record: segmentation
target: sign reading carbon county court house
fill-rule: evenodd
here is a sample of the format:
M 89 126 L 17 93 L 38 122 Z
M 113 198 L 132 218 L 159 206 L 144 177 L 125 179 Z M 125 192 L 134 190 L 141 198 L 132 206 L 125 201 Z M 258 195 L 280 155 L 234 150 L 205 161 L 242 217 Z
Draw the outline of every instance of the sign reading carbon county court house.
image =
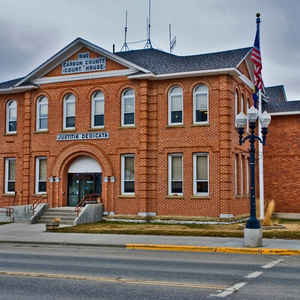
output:
M 90 58 L 88 52 L 84 53 L 80 53 L 78 54 L 78 58 L 77 60 L 73 60 L 65 61 L 62 65 L 62 74 L 69 74 L 76 73 L 89 72 L 102 71 L 106 69 L 106 58 L 104 57 Z
M 109 133 L 107 132 L 91 132 L 89 133 L 82 133 L 58 134 L 56 137 L 57 142 L 58 141 L 68 141 L 81 140 L 100 139 L 108 139 L 109 137 Z

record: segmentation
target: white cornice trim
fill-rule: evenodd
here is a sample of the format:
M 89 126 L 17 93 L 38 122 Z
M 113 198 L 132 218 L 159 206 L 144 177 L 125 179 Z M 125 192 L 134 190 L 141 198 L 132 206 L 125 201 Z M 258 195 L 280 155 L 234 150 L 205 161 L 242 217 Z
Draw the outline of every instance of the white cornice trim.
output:
M 14 87 L 2 89 L 0 89 L 0 94 L 8 94 L 21 93 L 25 91 L 28 91 L 34 89 L 38 89 L 39 87 L 32 85 L 28 85 L 30 86 Z
M 289 112 L 284 112 L 270 113 L 272 117 L 273 116 L 281 116 L 292 115 L 296 115 L 300 114 L 300 111 L 293 111 Z
M 251 89 L 253 90 L 254 88 L 254 84 L 243 74 L 238 70 L 236 68 L 236 70 L 238 73 L 239 79 L 244 83 Z
M 237 74 L 238 69 L 234 68 L 225 68 L 221 69 L 215 69 L 209 70 L 195 71 L 183 72 L 173 73 L 154 75 L 156 74 L 151 74 L 133 75 L 129 76 L 129 79 L 148 79 L 159 80 L 177 78 L 191 77 L 202 76 L 209 76 L 223 74 L 230 74 L 232 75 Z
M 65 82 L 81 80 L 85 80 L 103 78 L 112 77 L 127 76 L 131 74 L 136 73 L 136 70 L 128 69 L 125 70 L 106 71 L 102 72 L 86 73 L 82 74 L 64 75 L 62 76 L 44 77 L 37 79 L 36 78 L 33 82 L 36 84 L 45 84 L 54 83 Z

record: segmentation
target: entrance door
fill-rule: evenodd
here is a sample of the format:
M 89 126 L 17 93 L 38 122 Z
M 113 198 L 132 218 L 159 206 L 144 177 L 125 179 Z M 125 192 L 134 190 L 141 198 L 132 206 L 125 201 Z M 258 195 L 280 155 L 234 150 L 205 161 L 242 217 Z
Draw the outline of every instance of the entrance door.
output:
M 101 195 L 102 179 L 101 173 L 69 173 L 68 176 L 68 205 L 71 206 L 75 206 L 77 205 L 79 201 L 83 199 L 85 195 L 90 194 L 97 194 Z

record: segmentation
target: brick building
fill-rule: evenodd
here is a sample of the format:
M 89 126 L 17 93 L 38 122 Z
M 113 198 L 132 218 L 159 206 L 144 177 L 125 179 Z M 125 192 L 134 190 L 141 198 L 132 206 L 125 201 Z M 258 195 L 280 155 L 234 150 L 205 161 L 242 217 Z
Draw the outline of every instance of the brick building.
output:
M 25 77 L 0 83 L 0 132 L 2 136 L 0 149 L 0 205 L 29 204 L 38 199 L 46 200 L 51 207 L 74 206 L 87 194 L 100 194 L 106 213 L 142 215 L 227 216 L 249 213 L 248 188 L 248 145 L 239 146 L 237 133 L 234 127 L 235 114 L 252 105 L 253 67 L 249 57 L 251 48 L 247 48 L 193 56 L 178 56 L 153 49 L 146 49 L 115 53 L 109 52 L 79 37 Z M 268 163 L 272 150 L 268 150 L 265 158 Z M 273 146 L 271 136 L 267 148 Z M 266 185 L 274 183 L 266 180 Z

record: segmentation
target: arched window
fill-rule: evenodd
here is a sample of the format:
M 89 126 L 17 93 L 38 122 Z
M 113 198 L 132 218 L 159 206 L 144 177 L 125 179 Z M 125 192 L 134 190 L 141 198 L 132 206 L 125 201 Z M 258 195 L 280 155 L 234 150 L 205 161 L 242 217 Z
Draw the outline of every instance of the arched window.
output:
M 64 117 L 63 124 L 63 128 L 66 129 L 75 129 L 75 97 L 73 94 L 69 93 L 70 94 L 65 95 L 64 100 L 64 114 L 63 119 Z
M 7 103 L 6 108 L 6 132 L 9 133 L 16 133 L 17 131 L 17 103 L 15 100 L 11 100 Z
M 203 123 L 207 123 L 208 121 L 208 87 L 205 85 L 199 85 L 194 89 L 193 94 L 193 122 L 196 124 Z
M 127 90 L 123 91 L 121 99 L 122 113 L 121 122 L 122 126 L 134 126 L 135 124 L 135 93 L 133 89 L 125 89 Z
M 175 86 L 170 89 L 168 96 L 168 124 L 171 125 L 178 125 L 183 124 L 183 91 L 181 87 Z
M 104 125 L 104 96 L 103 92 L 99 91 L 97 91 L 93 93 L 92 98 L 92 105 L 91 114 L 92 112 L 91 118 L 92 128 L 96 128 L 103 127 Z
M 244 108 L 245 109 L 244 103 L 245 105 L 244 101 L 244 97 L 242 94 L 240 104 L 240 112 L 246 113 L 245 112 Z
M 36 125 L 37 131 L 41 131 L 48 130 L 48 100 L 45 96 L 41 96 L 37 101 L 37 108 Z
M 236 89 L 235 93 L 234 106 L 235 110 L 235 114 L 236 116 L 239 112 L 238 105 L 238 93 Z

